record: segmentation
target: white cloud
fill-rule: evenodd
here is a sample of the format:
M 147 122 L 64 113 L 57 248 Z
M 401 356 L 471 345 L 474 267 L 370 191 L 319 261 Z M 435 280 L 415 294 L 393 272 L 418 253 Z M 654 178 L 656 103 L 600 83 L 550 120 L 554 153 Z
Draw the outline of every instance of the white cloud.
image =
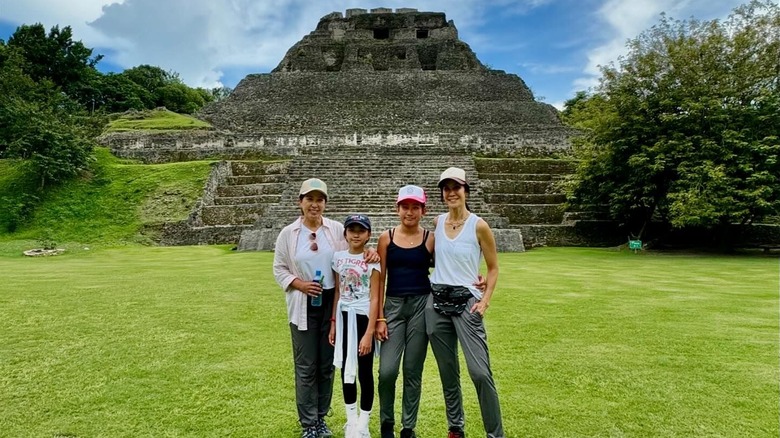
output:
M 40 21 L 48 28 L 54 25 L 72 26 L 75 37 L 100 54 L 110 50 L 110 62 L 124 68 L 148 64 L 177 72 L 188 85 L 209 87 L 219 85 L 224 69 L 245 69 L 256 72 L 267 72 L 274 68 L 292 45 L 314 29 L 319 19 L 330 12 L 356 8 L 370 9 L 379 6 L 367 0 L 321 0 L 314 2 L 307 0 L 226 0 L 1 0 L 3 19 L 13 22 L 31 24 Z M 412 5 L 420 11 L 445 11 L 448 19 L 453 20 L 461 32 L 461 38 L 478 48 L 496 48 L 487 35 L 488 14 L 498 9 L 507 14 L 521 13 L 544 5 L 554 0 L 463 0 L 456 2 L 441 0 L 422 0 Z M 408 0 L 385 0 L 380 6 L 390 8 L 410 7 Z M 501 51 L 509 51 L 511 47 L 506 46 Z
M 21 0 L 3 6 L 3 18 L 12 22 L 29 24 L 41 21 L 48 29 L 55 24 L 72 26 L 75 37 L 99 52 L 111 49 L 111 62 L 125 68 L 147 64 L 178 72 L 187 85 L 209 87 L 218 85 L 224 68 L 249 68 L 256 72 L 268 72 L 281 61 L 287 49 L 315 28 L 319 18 L 333 11 L 343 12 L 349 8 L 371 9 L 378 6 L 365 0 L 322 0 L 315 2 L 304 0 L 231 0 L 224 2 L 205 0 Z M 454 19 L 460 30 L 478 26 L 483 18 L 484 7 L 479 0 L 468 0 L 452 3 L 442 0 L 423 0 L 414 5 L 420 11 L 446 11 L 448 19 Z M 382 6 L 396 8 L 409 6 L 408 0 L 384 1 Z
M 71 26 L 77 39 L 90 42 L 92 44 L 105 42 L 103 35 L 89 27 L 88 22 L 100 16 L 104 5 L 115 3 L 122 3 L 123 0 L 30 0 L 0 0 L 0 12 L 3 19 L 16 23 L 23 24 L 42 23 L 47 30 L 56 25 L 62 27 Z
M 656 24 L 662 12 L 675 19 L 687 19 L 692 16 L 701 20 L 725 17 L 732 9 L 740 4 L 742 0 L 647 0 L 640 2 L 633 0 L 607 0 L 596 12 L 593 18 L 598 22 L 606 25 L 590 36 L 595 40 L 603 42 L 587 51 L 587 62 L 583 69 L 584 76 L 573 80 L 574 90 L 586 89 L 597 85 L 601 67 L 617 61 L 620 56 L 626 54 L 626 42 Z
M 551 105 L 560 111 L 562 111 L 564 108 L 565 101 L 557 101 L 553 102 L 549 102 L 550 106 Z

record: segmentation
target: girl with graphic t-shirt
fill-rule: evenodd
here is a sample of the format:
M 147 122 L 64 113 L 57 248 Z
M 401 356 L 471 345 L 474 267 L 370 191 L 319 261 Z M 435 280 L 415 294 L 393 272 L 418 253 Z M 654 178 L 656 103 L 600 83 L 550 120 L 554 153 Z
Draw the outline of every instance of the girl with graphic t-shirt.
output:
M 335 347 L 333 364 L 342 370 L 343 390 L 347 421 L 345 428 L 345 438 L 369 438 L 368 424 L 374 397 L 373 364 L 374 334 L 379 302 L 379 279 L 380 267 L 378 263 L 367 263 L 364 257 L 364 247 L 370 238 L 371 226 L 369 218 L 363 215 L 352 215 L 347 217 L 344 226 L 346 239 L 349 245 L 349 250 L 336 252 L 333 257 L 332 267 L 336 281 L 336 287 L 329 339 L 331 344 Z M 358 415 L 356 376 L 360 383 L 361 391 L 360 410 Z

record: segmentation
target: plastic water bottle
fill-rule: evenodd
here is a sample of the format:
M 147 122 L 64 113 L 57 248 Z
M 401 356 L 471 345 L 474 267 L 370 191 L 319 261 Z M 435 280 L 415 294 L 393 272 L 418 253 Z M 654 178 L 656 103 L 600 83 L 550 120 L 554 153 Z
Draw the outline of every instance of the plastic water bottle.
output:
M 322 304 L 322 294 L 316 296 L 311 298 L 311 305 L 317 307 L 321 306 Z M 314 281 L 318 282 L 321 286 L 322 285 L 323 279 L 322 273 L 320 270 L 316 270 L 315 275 Z

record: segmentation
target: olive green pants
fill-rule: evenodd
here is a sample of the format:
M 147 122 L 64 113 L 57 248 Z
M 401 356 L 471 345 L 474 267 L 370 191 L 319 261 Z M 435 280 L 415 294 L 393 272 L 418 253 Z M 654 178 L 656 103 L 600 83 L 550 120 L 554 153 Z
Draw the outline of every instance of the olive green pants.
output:
M 378 385 L 380 408 L 380 424 L 395 424 L 394 413 L 395 391 L 401 360 L 403 360 L 403 385 L 401 422 L 404 428 L 415 429 L 420 401 L 423 369 L 427 353 L 428 338 L 425 326 L 425 310 L 428 294 L 416 296 L 404 297 L 387 297 L 384 307 L 384 314 L 387 321 L 388 339 L 381 344 Z

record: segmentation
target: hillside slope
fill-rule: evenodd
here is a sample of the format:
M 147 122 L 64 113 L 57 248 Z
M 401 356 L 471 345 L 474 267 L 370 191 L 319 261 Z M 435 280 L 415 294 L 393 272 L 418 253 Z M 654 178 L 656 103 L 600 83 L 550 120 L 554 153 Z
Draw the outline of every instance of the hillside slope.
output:
M 0 160 L 0 241 L 23 240 L 65 242 L 96 245 L 109 245 L 133 243 L 152 243 L 156 237 L 154 230 L 160 223 L 185 219 L 200 197 L 210 170 L 210 162 L 200 161 L 152 165 L 139 164 L 115 158 L 104 148 L 97 148 L 89 174 L 41 193 L 35 190 L 35 183 L 27 177 L 24 161 Z

